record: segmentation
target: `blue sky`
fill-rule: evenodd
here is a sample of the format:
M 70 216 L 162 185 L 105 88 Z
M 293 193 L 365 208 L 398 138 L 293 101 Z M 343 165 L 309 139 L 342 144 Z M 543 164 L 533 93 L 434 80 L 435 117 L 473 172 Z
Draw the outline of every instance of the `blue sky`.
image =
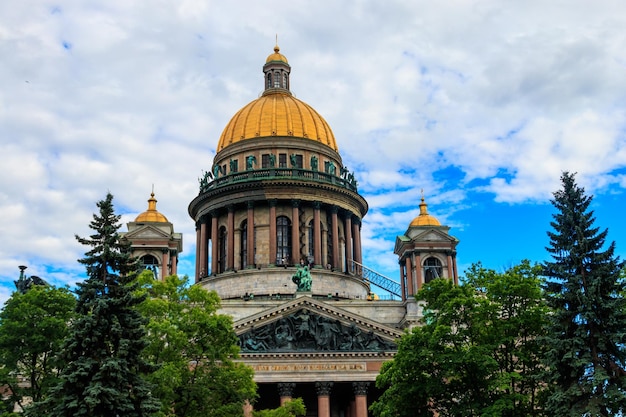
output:
M 475 261 L 499 271 L 524 259 L 543 261 L 552 211 L 549 201 L 563 170 L 578 172 L 578 180 L 594 198 L 596 226 L 609 228 L 609 240 L 616 240 L 618 255 L 626 255 L 626 227 L 622 217 L 626 185 L 626 9 L 624 1 L 399 1 L 224 1 L 166 0 L 151 2 L 61 0 L 51 1 L 0 2 L 0 150 L 3 171 L 0 188 L 0 302 L 10 295 L 21 264 L 55 285 L 72 284 L 84 278 L 84 270 L 76 261 L 86 251 L 74 240 L 74 233 L 85 237 L 97 201 L 111 191 L 125 224 L 145 209 L 153 184 L 159 209 L 185 237 L 179 272 L 193 274 L 195 248 L 194 226 L 186 209 L 198 191 L 198 177 L 210 167 L 221 131 L 236 111 L 257 97 L 263 88 L 262 67 L 276 40 L 292 66 L 291 86 L 295 96 L 314 107 L 332 126 L 346 167 L 352 169 L 371 208 L 363 224 L 364 263 L 394 280 L 399 276 L 393 242 L 417 214 L 422 189 L 430 210 L 459 239 L 458 260 L 461 271 Z

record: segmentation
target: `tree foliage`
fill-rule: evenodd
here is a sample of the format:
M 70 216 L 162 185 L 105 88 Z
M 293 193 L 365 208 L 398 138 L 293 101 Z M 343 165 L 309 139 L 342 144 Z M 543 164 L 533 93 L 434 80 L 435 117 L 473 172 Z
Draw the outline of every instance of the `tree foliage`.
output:
M 8 388 L 7 406 L 12 410 L 15 403 L 24 408 L 30 400 L 39 402 L 46 397 L 49 389 L 57 380 L 58 373 L 64 368 L 58 356 L 62 343 L 68 332 L 68 325 L 73 315 L 76 300 L 67 288 L 34 285 L 24 292 L 14 292 L 6 302 L 0 314 L 0 386 Z
M 149 378 L 156 386 L 154 393 L 162 400 L 161 415 L 183 417 L 227 417 L 243 415 L 243 407 L 246 402 L 254 400 L 256 392 L 252 369 L 236 360 L 239 351 L 231 317 L 217 313 L 221 301 L 215 292 L 209 292 L 197 285 L 190 286 L 187 277 L 169 276 L 163 281 L 154 280 L 152 273 L 145 273 L 140 276 L 141 292 L 148 296 L 140 306 L 141 312 L 149 318 L 148 331 L 150 344 L 145 351 L 146 359 L 161 366 Z
M 294 398 L 293 400 L 287 401 L 277 409 L 267 410 L 254 411 L 254 417 L 289 417 L 306 416 L 306 408 L 302 399 L 300 398 Z
M 553 415 L 566 416 L 614 416 L 626 411 L 625 385 L 626 381 L 626 331 L 626 302 L 624 297 L 625 281 L 621 274 L 624 264 L 614 255 L 615 241 L 604 247 L 608 231 L 594 227 L 595 218 L 590 206 L 593 198 L 586 195 L 583 188 L 576 184 L 574 174 L 565 172 L 561 178 L 563 188 L 554 193 L 552 203 L 556 210 L 551 223 L 553 231 L 548 232 L 551 245 L 547 248 L 553 260 L 544 264 L 544 272 L 546 276 L 545 291 L 549 306 L 553 309 L 545 342 L 550 348 L 545 358 L 546 372 L 545 378 L 552 389 L 545 408 Z
M 151 386 L 144 380 L 144 374 L 154 369 L 140 355 L 147 344 L 144 326 L 146 322 L 137 310 L 137 305 L 143 300 L 135 294 L 138 265 L 130 256 L 129 245 L 121 242 L 118 232 L 120 216 L 115 214 L 112 202 L 113 196 L 109 193 L 104 200 L 97 203 L 100 212 L 94 215 L 89 227 L 95 232 L 88 238 L 75 237 L 80 243 L 91 248 L 79 262 L 86 266 L 88 279 L 78 285 L 77 317 L 71 326 L 70 334 L 63 346 L 62 358 L 67 364 L 60 376 L 60 383 L 53 388 L 48 399 L 35 405 L 31 415 L 61 416 L 118 417 L 136 417 L 152 415 L 159 407 L 158 401 L 151 396 Z
M 392 361 L 385 363 L 376 382 L 377 387 L 386 390 L 370 409 L 379 417 L 475 416 L 542 416 L 537 399 L 542 386 L 536 378 L 540 371 L 540 356 L 543 350 L 536 337 L 541 336 L 546 309 L 542 302 L 538 276 L 539 268 L 526 261 L 501 274 L 484 268 L 479 264 L 472 266 L 467 273 L 466 282 L 456 287 L 450 280 L 438 279 L 424 286 L 416 297 L 424 306 L 424 323 L 400 339 L 397 354 Z

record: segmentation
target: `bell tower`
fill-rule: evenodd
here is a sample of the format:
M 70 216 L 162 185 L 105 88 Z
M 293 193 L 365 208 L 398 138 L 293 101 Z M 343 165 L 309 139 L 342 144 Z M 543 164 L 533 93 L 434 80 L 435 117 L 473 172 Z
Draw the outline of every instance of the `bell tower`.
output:
M 156 206 L 157 201 L 153 191 L 148 201 L 148 210 L 138 215 L 135 221 L 127 223 L 128 232 L 122 234 L 122 238 L 131 242 L 131 256 L 138 258 L 145 269 L 151 270 L 154 274 L 156 279 L 162 280 L 167 276 L 177 273 L 178 256 L 183 251 L 182 234 L 174 232 L 173 226 L 164 215 L 157 211 Z
M 458 285 L 458 273 L 456 261 L 456 247 L 460 240 L 449 234 L 449 227 L 441 224 L 436 218 L 428 213 L 426 202 L 422 192 L 419 215 L 412 220 L 405 234 L 397 236 L 394 251 L 399 258 L 401 291 L 403 300 L 413 297 L 424 284 L 436 278 L 445 278 L 453 280 Z

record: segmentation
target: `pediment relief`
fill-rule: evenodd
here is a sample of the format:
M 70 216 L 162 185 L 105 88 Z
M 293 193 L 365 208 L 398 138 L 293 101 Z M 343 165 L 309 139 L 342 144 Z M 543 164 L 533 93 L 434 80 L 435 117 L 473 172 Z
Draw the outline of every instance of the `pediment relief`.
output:
M 167 233 L 161 230 L 151 226 L 144 226 L 130 232 L 127 232 L 124 236 L 125 238 L 130 240 L 135 239 L 143 239 L 158 238 L 162 239 L 165 238 L 169 239 L 170 235 Z
M 448 242 L 455 241 L 456 239 L 448 234 L 434 229 L 430 229 L 417 234 L 411 236 L 413 242 L 431 241 Z
M 245 319 L 235 324 L 235 330 L 239 338 L 239 343 L 242 353 L 289 352 L 308 352 L 315 351 L 338 352 L 376 352 L 397 350 L 396 339 L 402 335 L 401 331 L 384 326 L 310 298 L 301 297 L 297 302 L 287 303 L 279 308 L 270 310 L 258 317 Z

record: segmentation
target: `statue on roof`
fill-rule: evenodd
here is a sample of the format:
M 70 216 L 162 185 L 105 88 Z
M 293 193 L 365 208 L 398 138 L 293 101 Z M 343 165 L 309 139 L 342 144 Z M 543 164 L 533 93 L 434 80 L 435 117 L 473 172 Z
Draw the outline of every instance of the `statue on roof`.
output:
M 301 263 L 298 267 L 296 273 L 292 276 L 292 280 L 297 286 L 297 292 L 311 292 L 312 278 L 307 264 L 306 266 L 302 260 Z

